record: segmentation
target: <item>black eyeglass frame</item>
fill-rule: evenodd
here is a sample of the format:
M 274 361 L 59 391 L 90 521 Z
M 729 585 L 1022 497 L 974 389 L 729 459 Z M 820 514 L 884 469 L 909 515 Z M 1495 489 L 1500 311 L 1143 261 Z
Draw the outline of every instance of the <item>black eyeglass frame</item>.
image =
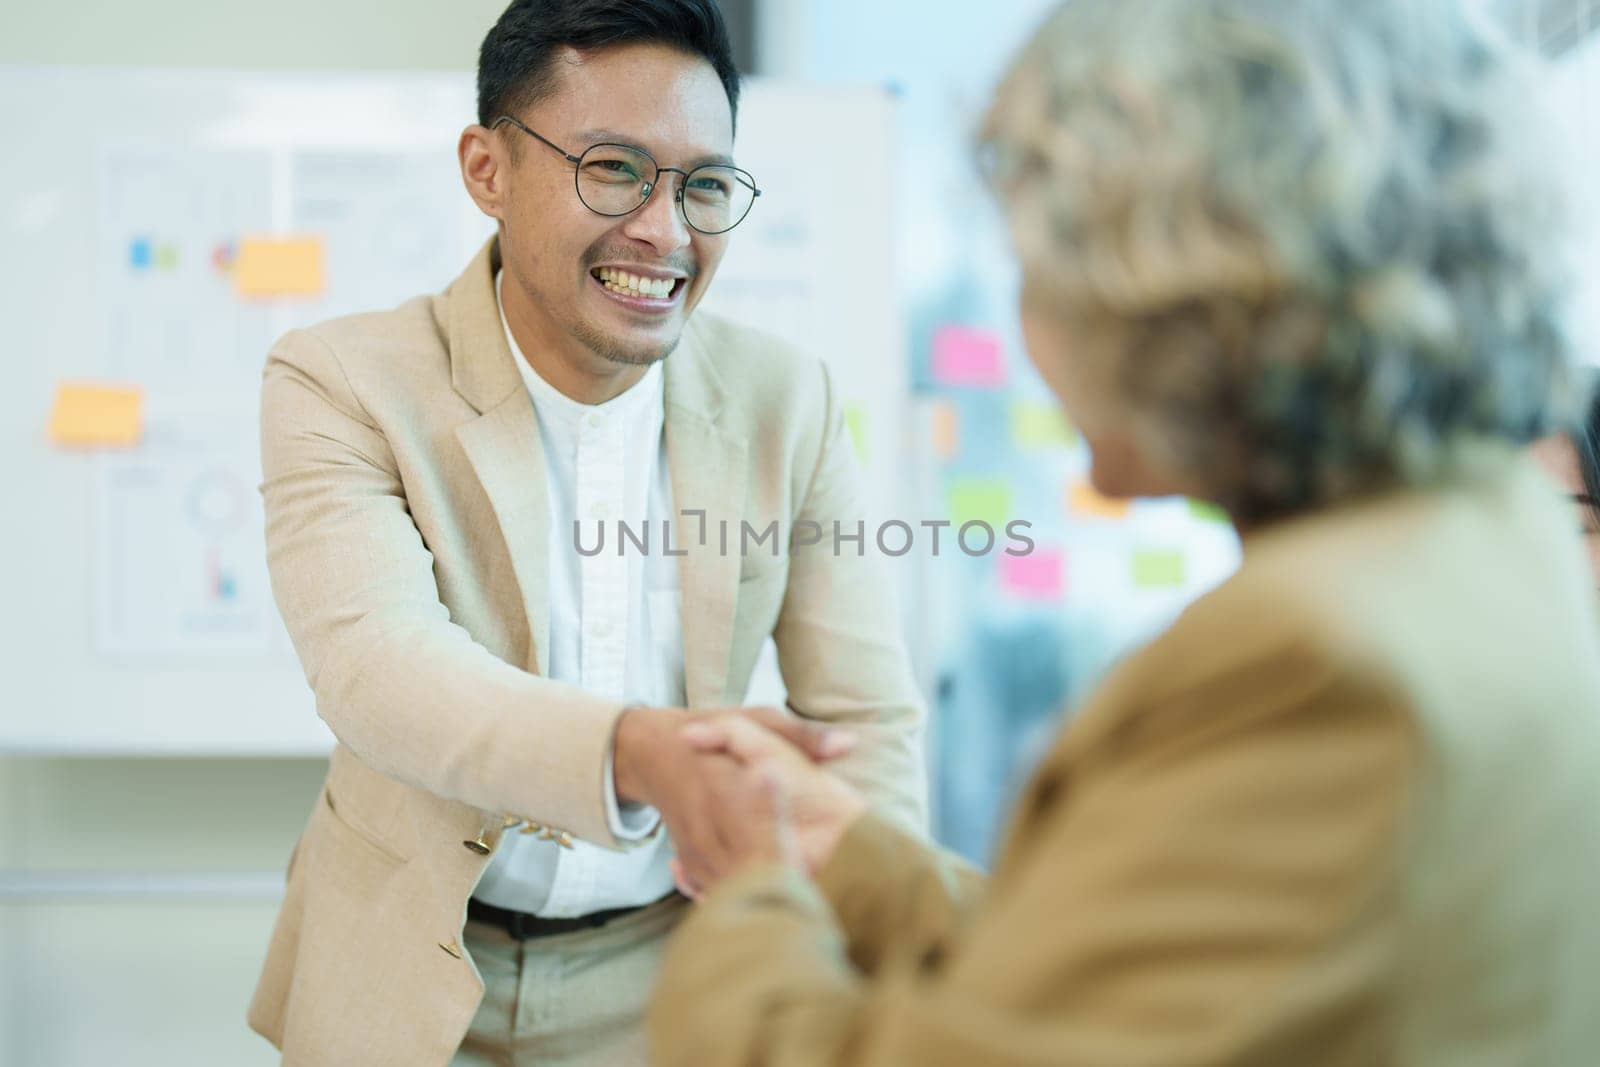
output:
M 575 155 L 541 135 L 513 116 L 501 115 L 489 126 L 491 130 L 508 123 L 555 151 L 574 166 L 574 188 L 580 202 L 590 211 L 603 217 L 622 217 L 633 213 L 645 205 L 653 194 L 663 173 L 676 173 L 683 177 L 674 198 L 685 224 L 697 232 L 710 236 L 728 233 L 747 218 L 761 192 L 750 172 L 728 164 L 706 164 L 686 171 L 679 168 L 661 167 L 650 153 L 636 146 L 612 142 L 603 142 L 589 146 L 582 155 Z M 579 182 L 583 161 L 589 153 L 602 148 L 618 148 L 644 156 L 655 169 L 655 177 L 643 183 L 643 194 L 638 204 L 624 211 L 612 213 L 597 210 L 584 199 Z M 720 230 L 707 230 L 690 221 L 683 199 L 692 174 L 709 169 L 731 170 L 754 194 L 742 215 L 728 226 Z

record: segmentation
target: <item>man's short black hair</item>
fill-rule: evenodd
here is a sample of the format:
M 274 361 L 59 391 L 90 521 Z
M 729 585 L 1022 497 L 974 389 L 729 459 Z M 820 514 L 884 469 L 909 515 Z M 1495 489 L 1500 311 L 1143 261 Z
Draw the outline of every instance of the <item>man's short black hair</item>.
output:
M 736 119 L 740 82 L 727 29 L 715 0 L 514 0 L 487 34 L 480 49 L 477 84 L 479 124 L 489 126 L 501 115 L 529 106 L 554 91 L 558 79 L 553 59 L 562 47 L 584 51 L 626 44 L 661 44 L 707 59 L 724 86 L 732 114 Z

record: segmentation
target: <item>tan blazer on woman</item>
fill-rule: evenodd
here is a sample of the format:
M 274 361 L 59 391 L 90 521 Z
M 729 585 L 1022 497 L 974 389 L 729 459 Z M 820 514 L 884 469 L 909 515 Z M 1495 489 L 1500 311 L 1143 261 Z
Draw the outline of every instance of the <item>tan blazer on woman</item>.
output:
M 1116 670 L 1062 733 L 1022 798 L 991 881 L 868 816 L 851 829 L 816 884 L 780 867 L 751 868 L 719 888 L 681 927 L 668 951 L 649 1025 L 660 1065 L 1051 1067 L 1384 1067 L 1589 1067 L 1600 1062 L 1600 657 L 1592 590 L 1570 516 L 1547 484 L 1519 463 L 1471 486 L 1399 495 L 1266 529 L 1246 539 L 1242 569 Z

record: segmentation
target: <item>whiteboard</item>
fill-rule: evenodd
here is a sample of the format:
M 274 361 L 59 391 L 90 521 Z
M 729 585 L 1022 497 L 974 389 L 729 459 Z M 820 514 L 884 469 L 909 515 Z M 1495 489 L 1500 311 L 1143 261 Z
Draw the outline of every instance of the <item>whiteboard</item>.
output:
M 332 745 L 270 600 L 262 558 L 256 434 L 259 370 L 271 340 L 290 327 L 349 311 L 378 309 L 448 285 L 491 231 L 459 185 L 455 139 L 476 112 L 470 74 L 283 73 L 0 67 L 0 138 L 10 162 L 0 173 L 0 318 L 10 345 L 8 387 L 0 391 L 7 497 L 0 549 L 8 570 L 0 754 L 324 755 Z M 741 101 L 738 158 L 764 188 L 754 212 L 737 232 L 704 307 L 757 324 L 824 358 L 834 371 L 861 449 L 871 521 L 889 515 L 907 496 L 898 472 L 908 391 L 904 328 L 892 292 L 891 183 L 894 101 L 883 89 L 807 89 L 752 81 Z M 78 380 L 131 383 L 144 389 L 146 439 L 127 452 L 64 451 L 46 441 L 45 426 L 58 383 Z M 324 238 L 327 286 L 319 297 L 243 303 L 225 278 L 238 235 L 315 232 Z M 769 656 L 751 699 L 782 693 Z

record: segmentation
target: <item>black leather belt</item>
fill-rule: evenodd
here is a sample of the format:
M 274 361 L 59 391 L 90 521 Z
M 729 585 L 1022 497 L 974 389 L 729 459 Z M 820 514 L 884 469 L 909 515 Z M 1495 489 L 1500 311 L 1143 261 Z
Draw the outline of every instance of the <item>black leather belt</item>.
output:
M 547 918 L 524 912 L 501 908 L 474 898 L 468 898 L 467 917 L 503 929 L 512 937 L 520 941 L 598 928 L 614 920 L 641 910 L 643 906 L 632 906 L 605 910 L 571 918 Z

